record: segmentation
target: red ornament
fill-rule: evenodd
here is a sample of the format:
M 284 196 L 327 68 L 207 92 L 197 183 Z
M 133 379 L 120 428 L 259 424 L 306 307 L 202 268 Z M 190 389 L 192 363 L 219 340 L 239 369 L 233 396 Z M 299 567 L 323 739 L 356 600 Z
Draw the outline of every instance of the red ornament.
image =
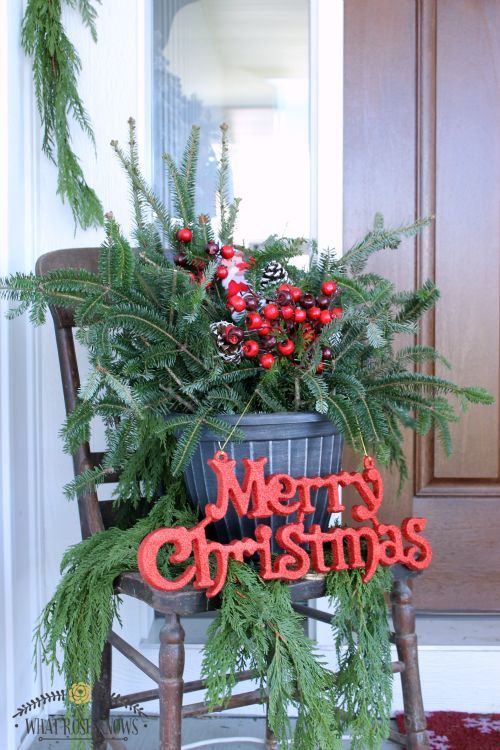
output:
M 322 312 L 319 307 L 315 306 L 312 306 L 308 311 L 308 318 L 314 321 L 315 321 L 319 320 Z
M 233 258 L 235 253 L 233 246 L 229 245 L 224 245 L 220 250 L 221 255 L 224 259 L 229 260 Z
M 294 308 L 289 305 L 286 305 L 281 308 L 281 316 L 286 320 L 290 320 L 294 318 L 294 314 L 295 312 Z
M 260 361 L 261 366 L 266 369 L 270 369 L 274 364 L 275 360 L 275 358 L 272 354 L 268 353 L 266 353 L 261 356 L 259 361 Z
M 258 331 L 258 335 L 262 338 L 269 335 L 271 331 L 271 328 L 269 324 L 265 323 L 264 323 L 260 329 Z
M 319 317 L 319 321 L 321 325 L 326 325 L 332 322 L 332 316 L 328 310 L 322 310 L 320 315 Z
M 332 319 L 338 319 L 342 317 L 343 312 L 342 308 L 338 307 L 334 307 L 330 312 L 332 317 Z
M 229 272 L 227 267 L 225 266 L 219 266 L 216 271 L 216 275 L 219 279 L 223 279 L 227 278 Z
M 251 339 L 244 342 L 242 346 L 243 355 L 249 358 L 255 357 L 259 352 L 259 345 L 257 341 Z
M 229 298 L 229 305 L 237 312 L 241 312 L 246 309 L 246 302 L 240 295 L 235 295 Z
M 299 287 L 293 286 L 290 289 L 292 296 L 292 298 L 294 302 L 298 302 L 300 299 L 302 295 L 302 291 Z
M 296 308 L 295 311 L 294 316 L 295 322 L 300 323 L 304 322 L 306 320 L 307 316 L 307 315 L 306 311 L 301 308 Z
M 246 325 L 249 330 L 257 330 L 261 328 L 263 324 L 263 320 L 259 314 L 255 312 L 250 312 L 246 318 Z
M 332 295 L 337 291 L 337 287 L 336 283 L 332 280 L 327 280 L 322 283 L 321 288 L 322 293 L 328 296 Z
M 192 528 L 179 527 L 158 529 L 148 534 L 141 543 L 138 553 L 138 567 L 144 581 L 158 590 L 177 591 L 190 584 L 196 589 L 205 589 L 208 598 L 219 593 L 226 579 L 229 559 L 241 561 L 258 553 L 260 561 L 260 575 L 265 580 L 296 580 L 307 574 L 311 568 L 318 573 L 364 568 L 363 581 L 369 581 L 380 564 L 387 566 L 400 563 L 414 570 L 427 569 L 432 559 L 432 548 L 421 534 L 426 528 L 426 518 L 405 518 L 400 526 L 380 524 L 377 516 L 383 497 L 382 479 L 371 458 L 365 456 L 363 473 L 341 471 L 337 474 L 296 478 L 279 472 L 265 477 L 264 468 L 268 459 L 264 457 L 253 460 L 243 459 L 244 475 L 241 486 L 235 474 L 236 461 L 231 459 L 220 450 L 207 463 L 217 478 L 217 499 L 205 506 L 205 518 Z M 286 517 L 296 514 L 297 521 L 280 526 L 276 533 L 276 540 L 285 552 L 272 557 L 270 542 L 273 532 L 269 525 L 259 524 L 255 527 L 255 539 L 244 538 L 225 544 L 207 539 L 206 529 L 208 525 L 225 517 L 231 504 L 238 516 L 253 519 L 270 519 L 274 515 Z M 326 488 L 328 498 L 327 513 L 338 513 L 346 510 L 340 501 L 339 488 L 351 486 L 358 494 L 362 504 L 353 505 L 350 512 L 353 521 L 372 524 L 358 527 L 333 527 L 325 531 L 315 523 L 305 530 L 304 518 L 316 512 L 311 500 L 311 489 Z M 187 562 L 192 556 L 194 562 L 187 565 L 184 571 L 174 579 L 166 579 L 158 570 L 157 557 L 163 545 L 174 545 L 169 560 L 176 564 Z M 329 551 L 328 563 L 324 552 Z
M 295 343 L 290 339 L 288 339 L 283 342 L 278 343 L 278 350 L 281 355 L 286 356 L 290 356 L 294 352 L 295 348 Z
M 271 303 L 264 306 L 262 312 L 264 316 L 267 320 L 275 320 L 279 315 L 279 310 L 276 304 Z
M 176 236 L 178 241 L 185 243 L 187 243 L 191 242 L 193 235 L 192 231 L 188 228 L 182 228 L 177 231 L 177 232 Z

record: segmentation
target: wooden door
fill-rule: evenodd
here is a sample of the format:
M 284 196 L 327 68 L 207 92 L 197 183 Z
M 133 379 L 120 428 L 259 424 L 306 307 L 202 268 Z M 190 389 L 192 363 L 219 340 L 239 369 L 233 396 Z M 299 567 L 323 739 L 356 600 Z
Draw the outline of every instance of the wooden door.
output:
M 443 293 L 434 314 L 428 315 L 419 340 L 433 345 L 454 363 L 452 378 L 458 383 L 483 385 L 499 399 L 500 199 L 500 2 L 496 0 L 345 0 L 345 11 L 344 238 L 346 248 L 368 227 L 377 209 L 394 225 L 418 215 L 436 215 L 434 227 L 396 252 L 387 251 L 373 262 L 377 270 L 392 277 L 400 288 L 409 288 L 431 277 Z M 409 434 L 407 444 L 411 478 L 398 498 L 394 479 L 388 481 L 385 516 L 395 521 L 411 513 L 428 517 L 428 537 L 434 546 L 434 562 L 415 586 L 418 607 L 436 610 L 500 610 L 500 531 L 499 416 L 498 401 L 493 407 L 473 407 L 453 429 L 455 452 L 448 460 L 433 437 L 419 441 Z

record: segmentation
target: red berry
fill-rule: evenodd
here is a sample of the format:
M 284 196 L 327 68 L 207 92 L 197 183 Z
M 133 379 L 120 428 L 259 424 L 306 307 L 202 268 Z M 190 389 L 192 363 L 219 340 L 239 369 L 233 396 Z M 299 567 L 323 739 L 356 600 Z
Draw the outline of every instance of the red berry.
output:
M 253 311 L 257 310 L 258 306 L 258 300 L 256 296 L 252 295 L 246 295 L 245 298 L 247 305 L 247 310 L 252 311 Z
M 187 265 L 187 256 L 183 253 L 178 253 L 173 256 L 173 259 L 174 263 L 180 267 L 186 267 Z
M 322 293 L 328 296 L 330 296 L 336 292 L 337 288 L 337 287 L 336 283 L 332 280 L 327 280 L 322 283 L 321 288 Z
M 252 339 L 245 341 L 242 347 L 244 356 L 249 358 L 254 357 L 258 354 L 259 350 L 259 343 Z
M 266 351 L 270 351 L 276 347 L 277 341 L 274 335 L 269 335 L 264 337 L 263 336 L 261 343 L 262 348 Z
M 275 358 L 272 354 L 268 353 L 264 353 L 260 358 L 260 364 L 266 369 L 270 369 L 273 365 L 275 361 Z
M 295 347 L 294 342 L 290 339 L 288 339 L 279 343 L 277 348 L 280 353 L 284 356 L 290 356 L 294 351 Z
M 233 246 L 229 245 L 223 245 L 220 251 L 222 257 L 227 260 L 232 259 L 234 256 L 234 250 Z
M 312 308 L 315 304 L 315 299 L 313 294 L 309 293 L 304 293 L 301 298 L 301 304 L 303 308 L 308 309 Z
M 324 371 L 325 367 L 325 363 L 324 362 L 320 362 L 317 367 L 316 369 L 316 373 L 319 374 L 320 374 Z
M 289 285 L 291 284 L 283 283 L 278 286 L 278 292 L 281 291 L 291 291 L 292 287 Z
M 322 312 L 319 307 L 315 306 L 314 306 L 309 309 L 307 314 L 308 314 L 309 319 L 314 320 L 319 320 Z
M 323 347 L 322 350 L 322 359 L 325 360 L 331 360 L 333 355 L 331 349 L 328 347 Z
M 177 235 L 176 236 L 178 241 L 185 243 L 191 242 L 193 235 L 192 231 L 188 228 L 182 228 L 177 231 Z
M 267 320 L 275 320 L 279 315 L 279 310 L 276 304 L 271 303 L 266 305 L 265 305 L 262 312 L 264 316 Z
M 319 321 L 321 325 L 325 325 L 329 324 L 332 320 L 332 316 L 328 310 L 322 310 L 319 319 Z
M 226 266 L 219 266 L 216 271 L 216 276 L 220 279 L 224 279 L 227 277 L 229 272 Z
M 233 307 L 236 312 L 241 312 L 246 309 L 246 302 L 240 295 L 235 295 L 229 298 L 229 303 L 231 307 Z
M 292 296 L 290 290 L 278 290 L 276 297 L 277 304 L 281 307 L 288 305 L 292 302 Z
M 330 311 L 332 319 L 333 318 L 341 318 L 343 313 L 342 308 L 338 307 L 335 307 Z
M 240 343 L 243 339 L 244 333 L 242 329 L 234 325 L 230 325 L 226 327 L 225 333 L 225 337 L 226 341 L 232 345 L 236 345 Z
M 193 272 L 189 272 L 189 278 L 191 282 L 198 282 L 198 277 Z
M 215 241 L 211 240 L 206 244 L 205 249 L 205 251 L 209 256 L 214 257 L 218 254 L 219 250 L 219 245 Z
M 263 320 L 259 314 L 255 312 L 250 312 L 246 318 L 246 325 L 249 330 L 257 330 L 261 328 L 263 324 Z
M 326 295 L 318 295 L 316 298 L 316 305 L 322 309 L 326 309 L 328 308 L 331 301 L 329 297 Z
M 294 316 L 295 322 L 300 323 L 304 322 L 306 319 L 307 315 L 306 311 L 300 308 L 297 308 L 294 313 Z
M 260 337 L 263 337 L 268 336 L 271 330 L 270 326 L 266 324 L 265 324 L 259 329 L 258 333 Z
M 302 290 L 298 287 L 292 286 L 290 289 L 292 296 L 292 298 L 294 302 L 298 302 L 300 299 L 302 295 Z
M 281 316 L 286 320 L 290 320 L 294 318 L 295 311 L 294 308 L 289 305 L 286 305 L 281 308 Z

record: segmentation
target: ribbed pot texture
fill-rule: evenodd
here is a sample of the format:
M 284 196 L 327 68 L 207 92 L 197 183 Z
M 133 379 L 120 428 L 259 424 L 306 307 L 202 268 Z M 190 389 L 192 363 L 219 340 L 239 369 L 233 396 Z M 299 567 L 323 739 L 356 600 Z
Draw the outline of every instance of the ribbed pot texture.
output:
M 293 413 L 253 414 L 245 415 L 237 425 L 246 438 L 240 443 L 230 443 L 224 448 L 229 456 L 237 461 L 236 475 L 241 485 L 244 471 L 241 460 L 245 458 L 254 459 L 264 456 L 268 458 L 265 470 L 266 476 L 273 473 L 285 473 L 294 477 L 304 476 L 309 477 L 323 476 L 340 471 L 343 445 L 343 438 L 333 424 L 319 413 Z M 215 502 L 217 494 L 216 476 L 206 464 L 220 448 L 220 435 L 205 429 L 198 447 L 184 474 L 187 487 L 193 507 L 203 509 L 207 503 Z M 295 522 L 295 514 L 287 517 L 274 515 L 269 519 L 252 519 L 239 517 L 230 501 L 225 518 L 213 524 L 215 531 L 215 539 L 223 544 L 246 537 L 254 538 L 256 524 L 268 524 L 273 530 L 272 552 L 277 553 L 282 551 L 274 538 L 276 530 L 283 524 Z M 304 519 L 306 530 L 312 524 L 319 524 L 324 531 L 328 528 L 330 516 L 327 512 L 327 489 L 323 488 L 310 493 L 315 512 Z M 221 419 L 234 425 L 240 417 L 221 415 Z

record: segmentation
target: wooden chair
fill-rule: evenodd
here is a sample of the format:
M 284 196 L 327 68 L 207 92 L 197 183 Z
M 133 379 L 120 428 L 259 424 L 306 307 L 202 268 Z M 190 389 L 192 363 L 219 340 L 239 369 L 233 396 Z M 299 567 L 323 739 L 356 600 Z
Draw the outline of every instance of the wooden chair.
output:
M 92 736 L 94 750 L 106 750 L 109 741 L 113 748 L 126 747 L 108 734 L 107 722 L 112 708 L 159 699 L 159 750 L 181 750 L 182 718 L 201 716 L 209 712 L 205 703 L 183 704 L 183 694 L 204 689 L 204 680 L 183 683 L 184 657 L 184 631 L 181 624 L 181 617 L 207 611 L 207 601 L 204 592 L 189 588 L 173 593 L 162 592 L 152 588 L 143 581 L 139 573 L 125 573 L 117 578 L 115 588 L 117 594 L 132 596 L 148 604 L 165 617 L 160 633 L 159 667 L 155 665 L 114 631 L 110 632 L 102 656 L 102 670 L 100 679 L 92 688 Z M 408 580 L 413 574 L 402 566 L 394 566 L 394 580 L 391 597 L 394 632 L 391 637 L 396 646 L 399 660 L 392 663 L 392 671 L 401 675 L 405 716 L 406 736 L 391 733 L 391 739 L 411 750 L 423 750 L 428 744 L 419 677 L 415 617 Z M 74 408 L 80 383 L 73 336 L 74 318 L 73 309 L 53 307 L 52 312 L 67 414 Z M 157 688 L 111 699 L 112 646 L 119 651 L 157 684 Z M 99 254 L 99 248 L 79 248 L 54 251 L 41 256 L 36 265 L 36 275 L 63 268 L 78 268 L 96 272 Z M 77 499 L 83 539 L 112 525 L 112 501 L 99 501 L 96 492 L 86 492 Z M 296 611 L 307 617 L 330 624 L 331 615 L 304 605 L 304 601 L 321 597 L 324 593 L 324 583 L 319 577 L 290 583 L 290 593 Z M 74 474 L 78 475 L 85 470 L 100 464 L 103 454 L 92 452 L 88 443 L 83 443 L 73 456 Z M 265 699 L 260 690 L 251 690 L 235 696 L 218 710 L 262 703 Z M 276 740 L 267 726 L 265 746 L 268 750 L 277 748 Z M 241 672 L 238 681 L 250 680 L 254 675 L 250 672 Z M 116 481 L 117 476 L 109 476 L 107 481 Z M 210 602 L 209 606 L 216 608 L 217 602 Z

